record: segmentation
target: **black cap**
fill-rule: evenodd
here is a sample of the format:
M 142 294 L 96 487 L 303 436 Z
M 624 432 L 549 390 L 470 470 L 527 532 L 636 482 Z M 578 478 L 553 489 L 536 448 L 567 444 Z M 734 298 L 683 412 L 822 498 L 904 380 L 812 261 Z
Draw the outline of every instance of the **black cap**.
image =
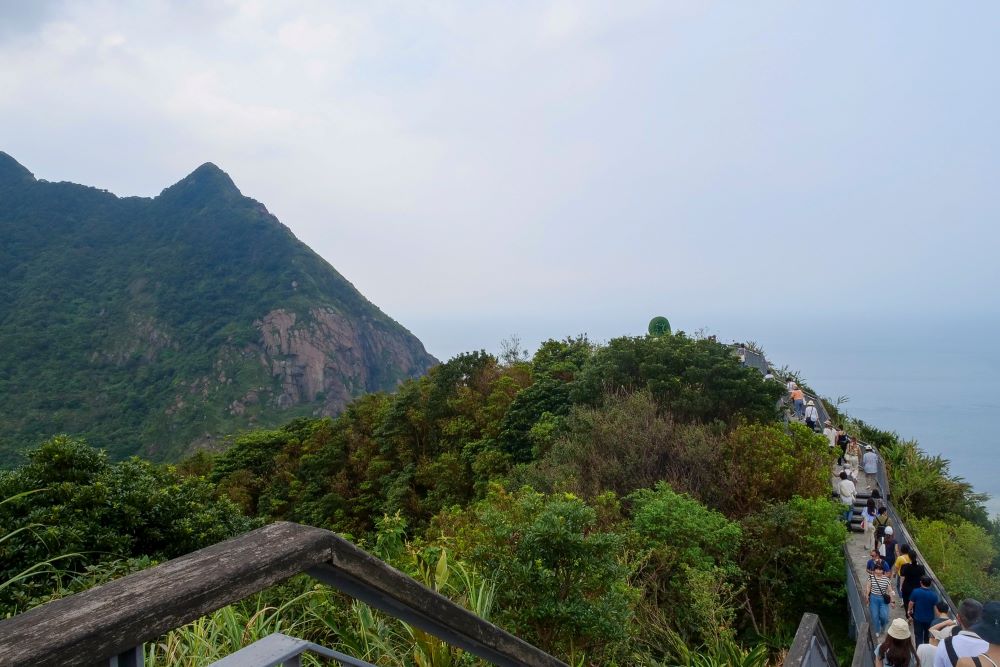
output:
M 992 644 L 1000 644 L 1000 601 L 993 600 L 984 605 L 980 621 L 970 629 L 977 634 L 983 639 Z

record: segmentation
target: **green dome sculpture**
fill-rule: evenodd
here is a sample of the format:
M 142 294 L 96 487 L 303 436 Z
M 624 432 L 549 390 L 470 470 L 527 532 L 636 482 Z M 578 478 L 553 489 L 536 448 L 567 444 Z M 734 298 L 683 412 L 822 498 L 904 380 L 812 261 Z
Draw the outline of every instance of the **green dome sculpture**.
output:
M 658 316 L 650 320 L 648 327 L 649 336 L 658 337 L 670 334 L 671 330 L 670 324 L 666 317 Z

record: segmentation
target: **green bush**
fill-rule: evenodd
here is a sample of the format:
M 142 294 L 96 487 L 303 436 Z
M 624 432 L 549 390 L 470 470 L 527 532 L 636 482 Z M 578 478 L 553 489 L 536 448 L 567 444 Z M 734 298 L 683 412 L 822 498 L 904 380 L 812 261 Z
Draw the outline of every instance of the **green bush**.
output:
M 0 582 L 36 564 L 59 558 L 59 569 L 70 576 L 100 561 L 147 556 L 158 560 L 175 557 L 236 535 L 252 528 L 256 523 L 241 514 L 229 500 L 215 498 L 215 488 L 204 479 L 180 477 L 173 469 L 134 459 L 112 464 L 102 451 L 92 449 L 81 440 L 60 436 L 27 453 L 29 464 L 0 476 L 0 498 L 18 497 L 11 502 L 0 504 L 0 523 L 8 532 L 20 531 L 0 544 Z M 34 578 L 3 590 L 0 603 L 9 609 L 23 609 L 29 600 L 49 592 Z
M 578 498 L 567 494 L 544 495 L 526 488 L 512 494 L 496 489 L 485 499 L 464 510 L 452 510 L 435 518 L 430 535 L 452 545 L 458 557 L 471 563 L 477 570 L 491 573 L 497 584 L 497 621 L 504 628 L 546 650 L 562 655 L 586 654 L 592 661 L 610 655 L 628 638 L 632 607 L 638 593 L 629 583 L 630 568 L 621 560 L 626 538 L 615 531 L 598 529 L 598 512 Z
M 689 642 L 694 641 L 714 646 L 734 637 L 737 596 L 741 591 L 742 573 L 736 561 L 742 538 L 740 526 L 689 497 L 675 493 L 667 484 L 659 483 L 656 488 L 637 491 L 628 498 L 633 507 L 632 525 L 645 554 L 638 578 L 650 614 L 658 615 Z
M 984 529 L 966 520 L 954 516 L 945 520 L 929 519 L 914 519 L 908 523 L 920 550 L 949 594 L 956 600 L 969 597 L 981 600 L 997 599 L 1000 595 L 1000 576 L 990 571 L 997 553 L 990 534 Z
M 739 560 L 742 569 L 747 575 L 745 602 L 755 631 L 760 635 L 783 634 L 790 637 L 804 612 L 823 613 L 832 610 L 835 616 L 842 616 L 844 593 L 845 561 L 843 551 L 846 534 L 839 504 L 827 498 L 796 498 L 769 506 L 741 521 L 744 538 Z

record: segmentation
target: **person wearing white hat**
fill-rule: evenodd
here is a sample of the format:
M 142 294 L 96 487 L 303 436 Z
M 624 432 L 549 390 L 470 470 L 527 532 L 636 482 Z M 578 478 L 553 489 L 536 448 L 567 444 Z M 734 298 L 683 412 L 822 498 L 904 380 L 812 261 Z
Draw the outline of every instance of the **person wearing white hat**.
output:
M 863 453 L 861 462 L 866 475 L 874 476 L 877 475 L 878 469 L 878 456 L 870 445 L 866 445 L 864 455 Z M 871 478 L 869 480 L 869 486 L 875 488 Z
M 830 450 L 833 451 L 836 446 L 836 442 L 837 434 L 836 429 L 833 428 L 832 423 L 828 418 L 824 424 L 823 435 L 828 439 Z
M 811 399 L 807 401 L 804 416 L 805 414 L 805 422 L 806 426 L 815 431 L 819 421 L 819 414 L 814 401 Z
M 915 650 L 911 640 L 911 633 L 908 625 L 905 620 L 897 618 L 893 620 L 888 629 L 886 638 L 876 651 L 876 667 L 909 667 L 915 658 Z
M 886 526 L 884 533 L 884 537 L 881 552 L 887 563 L 894 563 L 897 556 L 897 543 L 892 526 Z

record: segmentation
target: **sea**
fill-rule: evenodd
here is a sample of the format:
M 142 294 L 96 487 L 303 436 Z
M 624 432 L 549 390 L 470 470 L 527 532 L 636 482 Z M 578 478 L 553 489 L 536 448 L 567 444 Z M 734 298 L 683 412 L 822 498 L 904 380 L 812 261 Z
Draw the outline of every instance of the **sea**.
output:
M 891 334 L 893 327 L 834 326 L 826 330 L 810 330 L 808 335 L 797 335 L 793 332 L 769 332 L 770 339 L 763 337 L 760 342 L 771 362 L 798 370 L 811 387 L 828 399 L 843 398 L 842 410 L 873 425 L 917 441 L 923 450 L 950 460 L 950 472 L 973 484 L 976 490 L 992 496 L 986 505 L 992 517 L 1000 512 L 1000 341 L 984 333 L 993 331 L 993 327 L 961 326 L 946 330 L 917 332 L 905 327 Z

